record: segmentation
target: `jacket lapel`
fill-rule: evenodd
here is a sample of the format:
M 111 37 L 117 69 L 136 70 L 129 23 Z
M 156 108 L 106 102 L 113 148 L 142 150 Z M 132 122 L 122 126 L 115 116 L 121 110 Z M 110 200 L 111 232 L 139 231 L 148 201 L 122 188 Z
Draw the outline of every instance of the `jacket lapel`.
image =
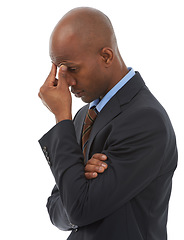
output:
M 94 139 L 98 132 L 114 118 L 123 111 L 122 106 L 131 101 L 131 100 L 140 90 L 145 84 L 143 80 L 138 72 L 136 72 L 135 76 L 123 87 L 116 93 L 104 107 L 97 117 L 92 128 L 87 146 L 85 159 L 88 159 L 89 155 L 89 152 Z M 86 110 L 85 114 L 88 111 Z M 79 135 L 81 136 L 81 132 Z
M 116 96 L 114 96 L 105 106 L 102 110 L 98 115 L 93 125 L 88 142 L 87 146 L 85 159 L 88 159 L 90 148 L 93 141 L 98 132 L 114 118 L 121 112 L 120 106 L 118 100 Z

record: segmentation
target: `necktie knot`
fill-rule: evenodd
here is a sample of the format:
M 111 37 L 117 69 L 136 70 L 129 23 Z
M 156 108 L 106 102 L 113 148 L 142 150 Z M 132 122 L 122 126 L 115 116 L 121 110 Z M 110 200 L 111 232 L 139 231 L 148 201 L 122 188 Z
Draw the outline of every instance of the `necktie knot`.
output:
M 91 108 L 93 109 L 88 109 L 88 110 L 84 123 L 86 125 L 92 125 L 94 122 L 97 116 L 97 112 L 96 112 L 95 108 Z

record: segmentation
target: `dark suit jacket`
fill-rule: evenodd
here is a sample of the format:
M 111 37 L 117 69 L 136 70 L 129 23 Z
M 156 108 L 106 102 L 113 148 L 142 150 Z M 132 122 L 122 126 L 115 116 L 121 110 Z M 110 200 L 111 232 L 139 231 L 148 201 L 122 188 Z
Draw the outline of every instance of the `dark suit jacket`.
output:
M 46 134 L 42 138 L 39 142 L 49 163 L 56 182 L 56 185 L 49 200 L 47 205 L 52 223 L 62 230 L 74 229 L 68 239 L 73 240 L 167 240 L 166 228 L 168 209 L 168 204 L 171 191 L 172 177 L 177 164 L 177 152 L 175 136 L 171 123 L 167 114 L 160 104 L 150 92 L 138 72 L 136 74 L 125 86 L 118 91 L 115 95 L 106 105 L 98 115 L 93 126 L 86 153 L 87 160 L 95 153 L 103 153 L 107 155 L 108 169 L 94 180 L 86 180 L 84 173 L 83 155 L 81 149 L 81 134 L 83 123 L 88 106 L 83 107 L 77 114 L 74 121 L 66 120 L 59 123 L 55 126 Z

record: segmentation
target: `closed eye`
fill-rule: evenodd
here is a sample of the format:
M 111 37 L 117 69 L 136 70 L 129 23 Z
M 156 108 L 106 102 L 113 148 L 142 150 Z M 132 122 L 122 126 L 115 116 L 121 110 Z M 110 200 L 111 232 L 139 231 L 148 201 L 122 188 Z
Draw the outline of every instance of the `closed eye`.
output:
M 76 72 L 78 68 L 74 67 L 68 67 L 68 70 L 71 72 Z

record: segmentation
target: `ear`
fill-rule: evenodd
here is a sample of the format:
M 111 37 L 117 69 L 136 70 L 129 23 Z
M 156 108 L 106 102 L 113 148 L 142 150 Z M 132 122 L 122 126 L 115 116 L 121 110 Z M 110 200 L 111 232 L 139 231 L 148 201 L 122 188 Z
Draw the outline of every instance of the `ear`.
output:
M 104 63 L 106 68 L 108 68 L 112 63 L 114 56 L 113 50 L 111 48 L 107 47 L 106 47 L 102 49 L 101 50 L 100 54 Z

